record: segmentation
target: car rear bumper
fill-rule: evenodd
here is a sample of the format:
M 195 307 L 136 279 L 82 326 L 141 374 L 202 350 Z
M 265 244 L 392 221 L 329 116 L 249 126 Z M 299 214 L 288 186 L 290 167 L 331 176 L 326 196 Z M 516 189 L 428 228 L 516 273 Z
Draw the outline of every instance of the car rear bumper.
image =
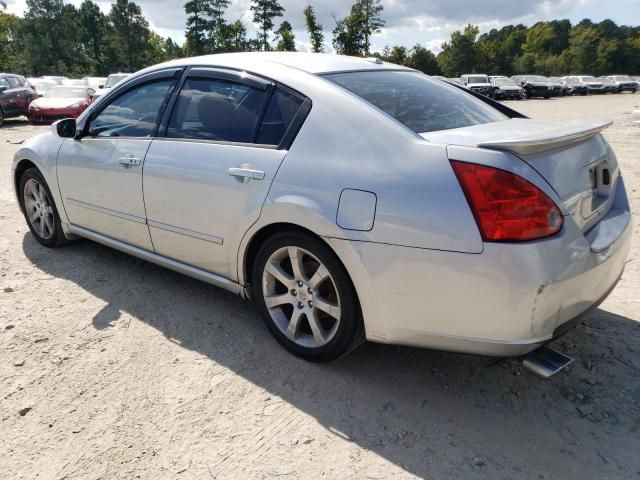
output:
M 345 262 L 352 275 L 363 309 L 367 338 L 372 341 L 495 356 L 513 356 L 525 354 L 550 340 L 574 320 L 601 302 L 614 287 L 622 273 L 630 246 L 632 231 L 628 202 L 621 182 L 616 206 L 599 225 L 607 223 L 601 230 L 584 235 L 569 218 L 559 235 L 541 241 L 516 244 L 486 243 L 483 253 L 477 254 L 455 253 L 363 242 L 350 242 L 358 260 L 350 258 Z M 329 240 L 342 259 L 348 249 L 337 240 Z

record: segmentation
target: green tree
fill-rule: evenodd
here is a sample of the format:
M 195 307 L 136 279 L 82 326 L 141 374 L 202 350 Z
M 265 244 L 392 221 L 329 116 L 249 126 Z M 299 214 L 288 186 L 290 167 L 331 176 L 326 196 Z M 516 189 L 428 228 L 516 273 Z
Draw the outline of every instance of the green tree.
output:
M 275 32 L 277 36 L 277 41 L 276 50 L 281 51 L 296 51 L 295 39 L 293 31 L 291 24 L 287 21 L 283 21 L 279 29 Z
M 209 0 L 190 0 L 185 3 L 184 7 L 187 17 L 185 36 L 186 40 L 186 50 L 191 55 L 201 55 L 205 53 L 206 39 L 206 34 L 210 27 L 207 18 L 209 7 Z
M 358 0 L 356 4 L 362 18 L 362 34 L 364 38 L 364 54 L 369 56 L 370 48 L 370 37 L 374 34 L 379 32 L 386 22 L 382 19 L 381 15 L 384 8 L 380 0 Z
M 338 54 L 357 56 L 361 56 L 365 54 L 364 18 L 359 3 L 352 4 L 350 14 L 341 20 L 334 16 L 335 26 L 333 32 L 333 44 L 334 48 Z
M 265 51 L 270 49 L 268 34 L 273 30 L 275 17 L 283 17 L 284 8 L 279 4 L 278 0 L 253 0 L 250 9 L 253 13 L 253 21 L 258 24 L 261 32 L 262 48 Z
M 120 68 L 132 72 L 136 71 L 153 62 L 153 51 L 150 41 L 150 34 L 149 23 L 144 17 L 140 8 L 136 3 L 125 0 L 116 0 L 109 14 L 109 20 L 113 28 L 111 40 L 117 54 L 117 63 Z
M 207 24 L 209 32 L 208 37 L 209 35 L 210 51 L 215 52 L 223 50 L 226 21 L 225 23 L 224 14 L 230 4 L 230 0 L 210 0 L 205 3 L 205 10 L 207 14 L 208 20 Z
M 476 45 L 476 41 L 479 31 L 478 27 L 470 24 L 465 27 L 463 32 L 458 31 L 452 32 L 450 41 L 442 44 L 442 50 L 437 58 L 438 64 L 445 76 L 450 77 L 459 76 L 466 73 L 472 73 L 475 69 L 476 56 L 477 50 Z
M 250 50 L 247 39 L 247 29 L 240 19 L 230 24 L 223 24 L 222 35 L 222 50 L 228 52 L 236 52 Z
M 81 38 L 86 54 L 89 58 L 90 70 L 96 75 L 105 75 L 109 73 L 107 70 L 104 57 L 105 53 L 104 49 L 108 30 L 107 22 L 105 16 L 101 11 L 98 5 L 90 0 L 85 0 L 81 5 L 79 11 L 79 17 L 82 28 L 81 33 Z
M 313 52 L 318 53 L 323 52 L 324 48 L 324 38 L 323 27 L 317 20 L 314 9 L 309 3 L 304 11 L 305 22 L 310 39 Z
M 416 44 L 409 52 L 404 64 L 409 67 L 430 75 L 440 75 L 441 73 L 436 57 L 433 52 L 419 44 Z
M 22 68 L 18 65 L 20 59 L 19 54 L 17 35 L 20 27 L 20 18 L 14 15 L 0 12 L 0 71 L 18 71 Z

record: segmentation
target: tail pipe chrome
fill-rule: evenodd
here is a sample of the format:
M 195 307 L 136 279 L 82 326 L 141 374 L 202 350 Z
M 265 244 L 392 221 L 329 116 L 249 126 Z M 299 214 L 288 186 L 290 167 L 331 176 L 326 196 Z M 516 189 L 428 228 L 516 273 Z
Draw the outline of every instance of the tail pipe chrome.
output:
M 526 356 L 523 361 L 523 367 L 541 378 L 548 378 L 554 375 L 569 365 L 573 362 L 573 358 L 545 346 L 542 346 Z

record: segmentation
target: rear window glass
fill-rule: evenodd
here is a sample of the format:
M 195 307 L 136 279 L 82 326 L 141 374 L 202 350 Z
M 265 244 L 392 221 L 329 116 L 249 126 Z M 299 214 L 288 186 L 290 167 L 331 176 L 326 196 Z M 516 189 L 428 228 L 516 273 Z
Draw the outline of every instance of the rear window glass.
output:
M 369 102 L 415 132 L 420 133 L 464 127 L 509 119 L 505 115 L 478 99 L 458 88 L 432 79 L 421 73 L 401 71 L 362 71 L 357 72 L 329 74 L 325 77 Z

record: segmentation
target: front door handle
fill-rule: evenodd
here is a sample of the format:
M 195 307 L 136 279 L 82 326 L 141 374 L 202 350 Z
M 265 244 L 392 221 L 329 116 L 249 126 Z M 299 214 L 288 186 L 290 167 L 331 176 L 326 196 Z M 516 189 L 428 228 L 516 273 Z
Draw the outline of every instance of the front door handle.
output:
M 118 163 L 127 167 L 135 166 L 140 165 L 141 159 L 133 156 L 124 156 L 126 157 L 122 157 L 118 158 Z
M 236 177 L 241 181 L 246 182 L 251 179 L 258 180 L 263 180 L 265 177 L 265 172 L 248 168 L 239 167 L 235 167 L 228 170 L 229 175 Z

